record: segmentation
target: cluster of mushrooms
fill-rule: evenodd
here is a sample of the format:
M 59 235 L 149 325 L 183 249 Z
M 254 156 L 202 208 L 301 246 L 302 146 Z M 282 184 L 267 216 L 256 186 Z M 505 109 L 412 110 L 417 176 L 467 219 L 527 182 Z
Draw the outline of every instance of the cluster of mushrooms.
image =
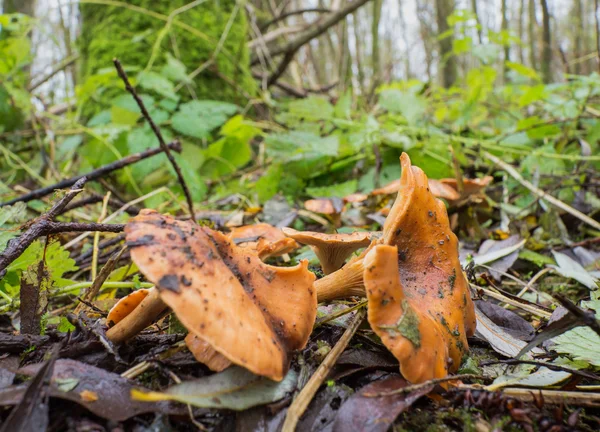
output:
M 368 320 L 372 329 L 399 361 L 401 374 L 410 382 L 419 383 L 455 372 L 468 349 L 467 340 L 475 331 L 476 319 L 467 283 L 459 263 L 457 238 L 450 229 L 446 207 L 430 190 L 427 177 L 421 169 L 412 165 L 407 154 L 401 156 L 402 173 L 397 198 L 380 233 L 325 234 L 287 229 L 271 231 L 273 227 L 262 224 L 236 229 L 226 234 L 146 209 L 127 224 L 126 233 L 133 260 L 148 280 L 155 284 L 155 288 L 137 291 L 119 301 L 106 318 L 110 327 L 106 336 L 115 343 L 124 342 L 151 324 L 170 308 L 189 332 L 185 342 L 197 360 L 217 372 L 235 364 L 276 381 L 283 379 L 289 368 L 292 353 L 306 345 L 314 325 L 318 303 L 355 296 L 366 296 L 368 300 Z M 298 247 L 298 243 L 310 245 L 320 261 L 325 276 L 317 281 L 306 260 L 294 267 L 277 267 L 263 263 L 266 258 L 287 253 Z M 346 261 L 355 251 L 365 247 L 363 252 Z

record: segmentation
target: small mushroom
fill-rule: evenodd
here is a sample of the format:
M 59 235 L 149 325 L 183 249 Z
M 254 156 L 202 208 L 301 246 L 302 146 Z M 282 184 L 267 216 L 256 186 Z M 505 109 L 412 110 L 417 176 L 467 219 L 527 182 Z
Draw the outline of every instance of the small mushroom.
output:
M 404 377 L 415 382 L 420 382 L 428 377 L 439 377 L 457 369 L 464 353 L 468 350 L 467 337 L 473 335 L 475 328 L 475 315 L 466 280 L 460 266 L 458 254 L 458 240 L 450 228 L 445 204 L 432 195 L 426 175 L 420 168 L 412 166 L 408 155 L 403 154 L 401 158 L 402 172 L 398 196 L 385 222 L 381 238 L 375 241 L 359 256 L 352 259 L 339 270 L 315 282 L 319 301 L 345 297 L 350 295 L 365 294 L 365 284 L 369 301 L 369 320 L 374 330 L 381 336 L 383 341 L 395 355 L 406 349 L 406 340 L 412 343 L 413 350 L 429 360 L 423 367 L 427 370 L 416 369 Z M 418 325 L 412 325 L 410 338 L 389 326 L 418 322 Z M 430 321 L 436 323 L 436 327 L 426 325 Z M 413 330 L 418 330 L 419 343 Z M 444 346 L 436 346 L 442 341 Z
M 271 257 L 284 255 L 293 251 L 299 247 L 298 243 L 284 234 L 281 229 L 265 223 L 258 223 L 260 224 L 249 225 L 233 228 L 228 236 L 236 245 L 256 252 L 263 261 Z
M 341 268 L 349 256 L 358 249 L 368 246 L 371 242 L 374 233 L 364 232 L 356 232 L 349 234 L 327 234 L 309 231 L 300 232 L 290 228 L 283 228 L 282 231 L 289 237 L 302 244 L 310 245 L 320 262 L 324 273 L 329 274 Z
M 139 289 L 122 298 L 112 307 L 107 316 L 106 321 L 110 328 L 122 320 L 134 310 L 146 297 L 150 293 L 150 289 Z
M 341 214 L 344 209 L 344 200 L 334 197 L 332 198 L 318 198 L 305 201 L 304 206 L 306 210 L 328 216 L 332 222 L 336 227 L 341 225 Z
M 131 256 L 147 279 L 155 283 L 161 300 L 173 310 L 181 322 L 191 333 L 204 341 L 217 352 L 233 363 L 240 365 L 257 374 L 280 381 L 288 370 L 291 352 L 304 347 L 311 332 L 316 315 L 316 293 L 313 287 L 315 276 L 308 269 L 306 260 L 294 267 L 279 268 L 263 263 L 255 253 L 248 253 L 223 234 L 205 227 L 200 227 L 189 221 L 179 221 L 151 210 L 144 210 L 126 225 L 127 242 L 131 249 Z
M 193 333 L 188 333 L 185 339 L 185 343 L 189 350 L 197 361 L 207 366 L 211 371 L 219 372 L 231 366 L 232 362 L 226 357 L 218 352 L 207 342 L 197 336 Z

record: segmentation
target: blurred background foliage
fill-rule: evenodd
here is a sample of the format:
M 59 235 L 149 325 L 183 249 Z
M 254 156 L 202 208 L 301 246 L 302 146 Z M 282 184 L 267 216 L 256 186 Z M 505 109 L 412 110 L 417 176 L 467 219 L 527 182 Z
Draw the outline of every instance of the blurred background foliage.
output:
M 555 195 L 573 204 L 582 185 L 590 183 L 599 163 L 600 115 L 597 34 L 592 2 L 578 0 L 563 2 L 501 0 L 495 7 L 475 1 L 466 5 L 445 0 L 411 3 L 374 0 L 317 2 L 215 1 L 83 0 L 73 3 L 5 0 L 0 21 L 0 147 L 2 151 L 0 185 L 3 200 L 159 145 L 112 66 L 113 56 L 121 60 L 167 141 L 179 138 L 184 150 L 177 157 L 196 201 L 208 208 L 216 201 L 237 193 L 239 205 L 254 209 L 280 193 L 289 201 L 314 197 L 342 197 L 355 192 L 367 193 L 399 176 L 398 156 L 403 150 L 433 178 L 454 177 L 453 155 L 470 178 L 486 175 L 491 169 L 479 154 L 483 148 L 509 162 L 518 161 L 524 175 L 542 187 L 562 179 Z M 182 192 L 165 157 L 154 157 L 119 171 L 93 187 L 102 193 L 110 186 L 126 201 L 166 186 L 179 197 Z M 535 197 L 527 195 L 511 204 L 510 211 L 524 217 Z M 143 203 L 151 208 L 166 204 L 167 195 L 157 193 Z M 583 197 L 586 207 L 600 208 L 598 199 Z M 520 184 L 506 180 L 513 194 Z

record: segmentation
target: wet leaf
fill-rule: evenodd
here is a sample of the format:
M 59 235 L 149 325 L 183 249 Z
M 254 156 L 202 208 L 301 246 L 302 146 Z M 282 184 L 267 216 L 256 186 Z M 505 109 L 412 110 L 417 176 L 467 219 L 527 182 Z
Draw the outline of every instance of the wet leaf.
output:
M 115 421 L 123 421 L 131 417 L 148 412 L 157 412 L 166 414 L 183 412 L 184 407 L 179 407 L 167 402 L 144 403 L 130 399 L 130 392 L 133 386 L 128 380 L 118 375 L 81 362 L 69 359 L 58 359 L 54 367 L 50 396 L 71 401 L 83 406 L 97 416 Z M 0 405 L 14 405 L 20 402 L 27 388 L 27 385 L 17 385 L 0 390 Z M 35 374 L 43 365 L 37 364 L 20 369 L 19 373 L 27 375 Z M 82 399 L 81 394 L 84 390 L 98 395 L 98 401 L 87 401 Z M 64 391 L 62 386 L 67 382 L 72 390 Z M 76 380 L 77 384 L 73 387 Z
M 558 273 L 567 278 L 575 279 L 576 280 L 590 289 L 598 289 L 598 280 L 588 273 L 583 266 L 567 255 L 559 252 L 553 251 L 557 266 L 552 266 Z
M 150 402 L 165 401 L 171 400 L 206 408 L 225 408 L 235 410 L 244 410 L 248 408 L 273 402 L 281 399 L 296 388 L 297 373 L 291 369 L 280 383 L 254 374 L 240 367 L 230 367 L 224 371 L 207 377 L 181 383 L 170 388 L 165 392 L 144 392 L 137 390 L 133 390 L 131 395 L 134 400 Z
M 512 336 L 523 341 L 530 341 L 535 335 L 535 328 L 527 321 L 515 313 L 509 310 L 490 302 L 480 301 L 476 301 L 477 307 L 492 321 Z
M 425 386 L 409 393 L 401 393 L 388 396 L 372 397 L 366 396 L 388 392 L 405 387 L 410 383 L 398 376 L 394 376 L 372 383 L 364 387 L 343 404 L 336 417 L 333 427 L 334 432 L 358 431 L 367 432 L 386 432 L 400 414 L 405 411 L 415 402 L 433 389 L 433 385 Z

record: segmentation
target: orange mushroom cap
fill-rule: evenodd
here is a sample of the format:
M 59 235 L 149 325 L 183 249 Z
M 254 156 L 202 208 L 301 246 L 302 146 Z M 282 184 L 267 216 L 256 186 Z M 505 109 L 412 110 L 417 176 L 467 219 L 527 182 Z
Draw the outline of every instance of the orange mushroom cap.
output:
M 341 268 L 349 256 L 355 251 L 370 244 L 374 234 L 369 232 L 356 232 L 349 234 L 330 234 L 308 231 L 298 231 L 291 228 L 283 228 L 282 231 L 289 237 L 302 244 L 310 245 L 320 262 L 324 273 L 329 274 Z
M 398 250 L 395 246 L 377 245 L 366 254 L 364 261 L 364 280 L 368 302 L 368 320 L 373 330 L 381 339 L 384 344 L 400 362 L 400 370 L 405 379 L 414 383 L 423 382 L 430 379 L 446 376 L 448 371 L 448 348 L 438 323 L 424 308 L 420 296 L 407 292 L 401 283 L 398 265 Z
M 449 370 L 454 371 L 458 369 L 462 357 L 468 348 L 466 337 L 474 334 L 476 323 L 474 307 L 470 297 L 468 286 L 460 265 L 458 251 L 458 240 L 450 228 L 448 217 L 445 205 L 431 194 L 426 174 L 419 168 L 411 165 L 410 158 L 404 153 L 401 157 L 402 172 L 400 189 L 396 200 L 384 225 L 384 230 L 381 243 L 396 246 L 398 251 L 398 266 L 405 297 L 418 299 L 421 310 L 426 310 L 440 325 L 452 360 Z
M 113 326 L 122 320 L 134 310 L 146 297 L 149 293 L 151 289 L 139 289 L 122 298 L 112 307 L 107 316 L 106 321 L 109 326 Z
M 426 174 L 419 168 L 412 166 L 408 155 L 404 153 L 401 157 L 402 173 L 397 197 L 384 224 L 382 237 L 373 243 L 358 257 L 351 260 L 339 270 L 315 282 L 319 301 L 357 294 L 358 272 L 362 270 L 362 282 L 366 288 L 369 301 L 369 322 L 384 343 L 400 359 L 404 376 L 412 382 L 420 382 L 429 378 L 442 377 L 457 370 L 463 355 L 468 350 L 467 337 L 474 334 L 476 322 L 474 308 L 458 256 L 458 240 L 450 228 L 446 208 L 443 202 L 433 196 Z M 404 327 L 412 322 L 409 333 L 403 335 Z
M 233 228 L 228 236 L 236 244 L 241 247 L 247 248 L 256 252 L 262 260 L 292 252 L 299 247 L 298 243 L 284 234 L 281 229 L 265 223 L 258 223 L 260 224 L 249 225 Z
M 308 269 L 308 264 L 305 260 L 295 267 L 280 268 L 264 264 L 256 254 L 246 252 L 225 235 L 205 227 L 200 227 L 189 221 L 179 221 L 151 210 L 144 210 L 127 224 L 125 231 L 133 260 L 148 279 L 156 285 L 162 299 L 175 313 L 186 328 L 232 362 L 242 366 L 257 374 L 279 381 L 284 377 L 289 367 L 290 352 L 304 347 L 311 332 L 316 315 L 316 293 L 313 287 L 315 277 Z
M 462 198 L 479 193 L 489 185 L 494 178 L 491 176 L 486 176 L 481 178 L 471 179 L 463 178 L 463 192 L 460 197 Z M 458 191 L 457 179 L 452 178 L 445 179 L 441 179 L 440 182 Z

